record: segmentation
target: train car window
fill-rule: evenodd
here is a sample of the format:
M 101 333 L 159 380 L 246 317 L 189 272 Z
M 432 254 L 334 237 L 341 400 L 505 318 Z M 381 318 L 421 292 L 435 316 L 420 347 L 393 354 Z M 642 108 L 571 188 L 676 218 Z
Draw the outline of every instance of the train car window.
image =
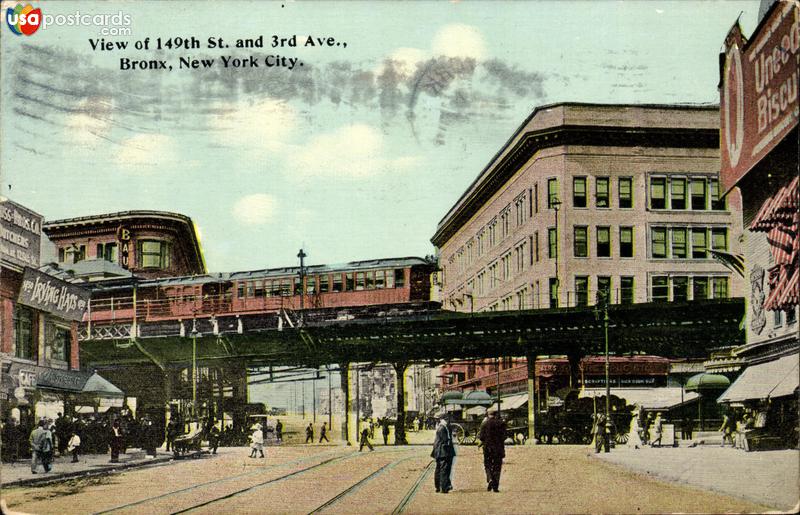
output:
M 237 297 L 240 298 L 244 298 L 245 294 L 245 288 L 244 283 L 240 282 L 239 282 L 237 286 Z
M 404 269 L 395 269 L 394 274 L 395 272 L 395 287 L 397 288 L 401 288 L 405 286 L 405 273 Z
M 379 270 L 375 272 L 375 288 L 378 289 L 384 289 L 385 287 L 385 271 L 383 270 Z
M 254 293 L 255 297 L 264 297 L 264 289 L 263 282 L 259 280 L 255 282 Z
M 345 291 L 351 291 L 355 290 L 355 285 L 352 272 L 346 274 L 346 286 Z
M 310 295 L 312 295 L 316 293 L 316 277 L 314 276 L 310 276 L 306 277 L 306 293 Z
M 329 276 L 327 275 L 321 275 L 323 276 L 319 276 L 319 289 L 320 293 L 327 293 L 329 290 Z
M 366 288 L 370 290 L 374 289 L 375 287 L 375 272 L 373 271 L 367 271 L 366 274 Z
M 356 275 L 356 285 L 355 290 L 357 291 L 361 291 L 365 289 L 365 273 L 363 272 L 357 272 Z
M 386 284 L 385 288 L 394 288 L 395 284 L 394 283 L 394 275 L 392 270 L 387 270 L 386 272 L 385 270 Z
M 281 279 L 280 282 L 280 295 L 283 296 L 290 296 L 291 292 L 290 282 L 289 279 Z
M 334 274 L 333 277 L 332 291 L 335 292 L 342 292 L 343 290 L 343 286 L 344 286 L 342 278 L 342 274 Z
M 293 294 L 296 295 L 300 295 L 302 292 L 302 287 L 301 280 L 299 277 L 295 277 L 297 278 L 294 278 L 294 285 Z
M 248 282 L 247 285 L 247 297 L 250 298 L 254 297 L 254 283 L 252 282 Z

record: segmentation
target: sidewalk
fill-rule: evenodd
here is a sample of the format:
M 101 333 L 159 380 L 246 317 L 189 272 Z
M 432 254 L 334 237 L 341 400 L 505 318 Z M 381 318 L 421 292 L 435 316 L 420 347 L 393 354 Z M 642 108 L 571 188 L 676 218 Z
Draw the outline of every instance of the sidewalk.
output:
M 591 454 L 597 458 L 644 474 L 741 498 L 782 510 L 796 511 L 800 497 L 800 452 L 796 450 L 786 450 L 747 452 L 729 447 L 703 445 L 698 447 L 658 448 L 645 447 L 637 450 L 624 447 L 616 447 L 609 453 Z
M 173 457 L 173 453 L 158 448 L 156 458 L 146 456 L 143 450 L 129 448 L 127 454 L 120 454 L 119 463 L 110 463 L 110 454 L 96 455 L 80 455 L 78 463 L 71 463 L 71 455 L 56 457 L 49 473 L 45 473 L 40 465 L 37 469 L 37 474 L 31 474 L 30 460 L 20 461 L 13 463 L 3 463 L 0 472 L 0 483 L 3 487 L 18 486 L 28 486 L 62 480 L 76 477 L 111 473 L 116 471 L 170 461 Z

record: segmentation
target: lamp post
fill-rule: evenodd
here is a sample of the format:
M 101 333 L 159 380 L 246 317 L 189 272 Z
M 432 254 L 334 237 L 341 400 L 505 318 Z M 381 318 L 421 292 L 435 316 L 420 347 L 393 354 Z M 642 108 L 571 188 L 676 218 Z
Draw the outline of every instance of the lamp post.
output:
M 555 307 L 558 308 L 560 303 L 559 299 L 560 295 L 559 263 L 559 243 L 558 220 L 558 212 L 562 202 L 555 196 L 551 201 L 551 205 L 554 210 L 555 226 L 555 285 L 556 289 L 555 302 Z
M 605 377 L 606 394 L 605 397 L 605 417 L 604 440 L 603 444 L 605 453 L 610 452 L 611 423 L 610 416 L 610 405 L 609 350 L 608 325 L 609 320 L 608 309 L 608 295 L 606 291 L 598 291 L 597 298 L 597 305 L 595 309 L 596 316 L 599 318 L 602 316 L 604 335 Z
M 191 332 L 192 342 L 192 417 L 196 418 L 197 391 L 197 374 L 196 351 L 196 345 L 198 333 L 196 326 L 196 321 L 194 318 Z
M 301 247 L 297 256 L 300 260 L 300 268 L 299 272 L 300 280 L 300 325 L 303 325 L 304 317 L 304 304 L 305 290 L 304 279 L 305 275 L 304 264 L 304 258 L 308 256 L 305 253 Z
M 498 357 L 496 363 L 496 367 L 497 389 L 497 411 L 499 416 L 501 411 L 500 380 L 500 357 Z

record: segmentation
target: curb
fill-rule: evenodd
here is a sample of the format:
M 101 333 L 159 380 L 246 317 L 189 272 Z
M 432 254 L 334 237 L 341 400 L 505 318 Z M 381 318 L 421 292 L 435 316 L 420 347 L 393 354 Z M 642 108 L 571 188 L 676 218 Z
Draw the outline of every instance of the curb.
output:
M 173 456 L 165 456 L 148 460 L 138 461 L 133 463 L 117 464 L 100 468 L 77 471 L 72 472 L 46 475 L 2 483 L 3 488 L 33 486 L 39 486 L 63 481 L 71 479 L 108 475 L 124 471 L 133 468 L 143 468 L 152 465 L 158 465 L 173 461 Z

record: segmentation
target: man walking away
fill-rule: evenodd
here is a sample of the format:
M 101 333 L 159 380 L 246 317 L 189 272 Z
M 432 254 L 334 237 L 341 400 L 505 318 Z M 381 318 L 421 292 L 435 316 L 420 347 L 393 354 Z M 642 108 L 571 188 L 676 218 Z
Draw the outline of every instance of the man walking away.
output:
M 327 435 L 327 429 L 326 422 L 323 422 L 323 424 L 320 431 L 320 436 L 319 443 L 322 443 L 323 439 L 327 442 L 329 442 Z
M 434 475 L 435 492 L 447 493 L 453 488 L 450 481 L 452 462 L 455 452 L 451 434 L 446 418 L 441 418 L 436 429 L 435 438 L 431 455 L 436 461 L 436 469 Z
M 282 435 L 283 425 L 279 418 L 278 420 L 277 418 L 276 429 L 276 437 L 277 443 L 282 443 Z
M 68 443 L 67 450 L 72 453 L 72 463 L 78 463 L 78 455 L 80 450 L 81 442 L 80 437 L 74 429 Z
M 656 416 L 654 423 L 654 427 L 653 440 L 651 444 L 652 447 L 660 447 L 662 438 L 663 427 L 663 423 L 660 411 Z
M 388 445 L 388 439 L 390 432 L 390 428 L 388 419 L 383 419 L 382 424 L 382 432 L 384 443 L 384 445 Z
M 306 427 L 306 439 L 305 443 L 313 443 L 314 439 L 314 432 L 312 423 L 308 423 L 310 424 Z
M 499 492 L 499 484 L 502 466 L 502 462 L 505 456 L 504 441 L 506 437 L 507 427 L 505 422 L 501 420 L 497 411 L 492 411 L 488 419 L 481 429 L 479 436 L 482 443 L 484 458 L 484 464 L 487 480 L 487 491 Z
M 37 474 L 37 468 L 39 463 L 41 463 L 45 472 L 51 471 L 47 456 L 53 450 L 53 443 L 52 436 L 46 428 L 46 420 L 42 419 L 37 426 L 32 432 L 29 439 L 32 453 L 31 470 L 33 474 Z
M 369 427 L 364 427 L 361 433 L 359 452 L 363 450 L 364 446 L 367 446 L 371 451 L 375 451 L 373 447 L 369 440 Z
M 219 429 L 216 425 L 212 425 L 209 431 L 208 442 L 209 440 L 209 448 L 212 454 L 217 454 L 217 450 L 220 442 L 220 433 Z

